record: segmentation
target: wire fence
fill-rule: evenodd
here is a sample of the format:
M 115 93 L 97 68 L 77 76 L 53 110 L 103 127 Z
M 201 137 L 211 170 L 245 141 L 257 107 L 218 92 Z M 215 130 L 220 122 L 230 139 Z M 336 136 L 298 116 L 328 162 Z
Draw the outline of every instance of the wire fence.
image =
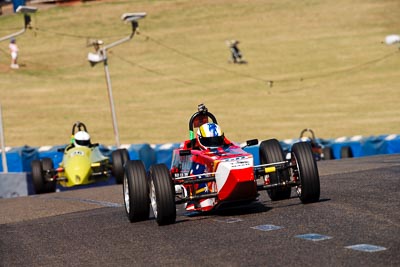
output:
M 160 41 L 147 34 L 141 33 L 137 35 L 143 37 L 145 41 L 149 41 L 158 46 L 169 51 L 171 51 L 180 56 L 189 59 L 210 69 L 218 70 L 226 73 L 233 74 L 237 77 L 248 79 L 259 82 L 261 82 L 270 87 L 276 86 L 277 84 L 297 82 L 302 82 L 306 80 L 313 80 L 344 74 L 355 73 L 353 72 L 361 71 L 386 60 L 399 52 L 398 50 L 390 52 L 381 56 L 356 65 L 340 68 L 342 69 L 328 71 L 324 73 L 305 75 L 290 78 L 280 79 L 265 78 L 256 76 L 246 73 L 232 70 L 211 62 L 204 60 L 182 51 L 170 45 Z M 90 40 L 97 39 L 107 40 L 113 38 L 121 38 L 121 35 L 109 35 L 98 38 L 88 35 L 75 34 L 64 32 L 51 30 L 41 27 L 36 27 L 32 29 L 35 33 L 43 33 L 56 36 L 63 37 L 85 40 L 86 46 L 90 46 Z M 134 67 L 139 68 L 155 75 L 163 76 L 167 76 L 167 75 L 159 71 L 129 60 L 124 57 L 112 54 L 120 60 Z M 179 78 L 171 78 L 172 80 L 186 85 L 195 86 L 202 86 L 198 84 Z M 0 47 L 0 52 L 4 54 L 8 53 Z

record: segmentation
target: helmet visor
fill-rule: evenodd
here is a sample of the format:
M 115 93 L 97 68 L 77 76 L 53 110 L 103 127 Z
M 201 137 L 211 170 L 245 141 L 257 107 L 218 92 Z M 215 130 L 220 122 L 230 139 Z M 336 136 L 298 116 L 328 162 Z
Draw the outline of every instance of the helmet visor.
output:
M 76 144 L 82 146 L 89 146 L 90 144 L 90 140 L 75 140 Z
M 199 140 L 201 144 L 205 147 L 219 147 L 223 145 L 224 143 L 224 136 L 216 136 L 214 137 L 200 137 Z

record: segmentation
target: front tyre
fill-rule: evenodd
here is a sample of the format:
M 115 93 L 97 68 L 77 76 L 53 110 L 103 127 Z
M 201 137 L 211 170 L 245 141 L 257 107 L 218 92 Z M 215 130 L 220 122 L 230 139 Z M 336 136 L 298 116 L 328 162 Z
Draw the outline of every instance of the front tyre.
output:
M 139 160 L 126 161 L 125 174 L 123 180 L 123 192 L 124 198 L 125 210 L 130 222 L 134 222 L 146 220 L 149 218 L 150 206 L 149 193 L 149 189 L 147 180 L 146 171 L 143 163 Z
M 39 160 L 32 160 L 31 164 L 32 172 L 32 176 L 33 184 L 35 191 L 36 194 L 40 194 L 45 193 L 44 190 L 44 180 L 42 162 Z
M 174 189 L 173 185 L 168 168 L 163 164 L 158 164 L 150 167 L 149 173 L 150 183 L 150 197 L 152 209 L 158 225 L 166 225 L 175 223 L 176 219 L 175 189 Z
M 332 149 L 329 147 L 325 147 L 322 149 L 323 153 L 324 157 L 323 156 L 324 160 L 332 160 L 334 158 Z
M 341 156 L 342 160 L 344 158 L 352 158 L 353 156 L 353 154 L 350 146 L 343 146 L 341 149 Z
M 260 163 L 263 164 L 268 164 L 285 161 L 283 151 L 281 145 L 277 139 L 266 140 L 261 142 L 259 147 Z M 276 201 L 280 200 L 289 199 L 291 194 L 291 187 L 276 187 L 267 190 L 268 195 L 272 201 Z M 279 173 L 273 173 L 269 174 L 271 184 L 281 183 L 284 181 L 286 182 L 290 181 L 290 178 L 288 170 L 284 170 Z
M 296 165 L 295 174 L 300 182 L 296 189 L 299 197 L 303 204 L 308 203 L 318 202 L 320 195 L 320 186 L 319 175 L 316 162 L 313 156 L 310 144 L 305 142 L 300 142 L 294 144 L 292 148 L 292 162 Z

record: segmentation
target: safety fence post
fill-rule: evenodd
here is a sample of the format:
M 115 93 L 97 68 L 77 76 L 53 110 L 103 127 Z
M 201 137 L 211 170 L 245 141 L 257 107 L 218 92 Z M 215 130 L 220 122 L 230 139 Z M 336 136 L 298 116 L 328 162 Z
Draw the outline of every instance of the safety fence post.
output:
M 0 139 L 2 155 L 2 161 L 3 171 L 4 173 L 8 173 L 8 170 L 6 156 L 5 145 L 4 136 L 3 125 L 2 112 L 1 103 L 0 105 Z

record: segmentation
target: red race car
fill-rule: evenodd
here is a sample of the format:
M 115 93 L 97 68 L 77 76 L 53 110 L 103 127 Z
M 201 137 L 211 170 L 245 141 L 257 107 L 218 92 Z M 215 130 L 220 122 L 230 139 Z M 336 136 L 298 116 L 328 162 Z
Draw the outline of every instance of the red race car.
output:
M 187 211 L 210 211 L 229 205 L 236 205 L 256 201 L 259 190 L 266 190 L 271 200 L 276 201 L 290 198 L 292 186 L 294 187 L 302 203 L 319 202 L 320 192 L 320 186 L 318 169 L 309 143 L 301 142 L 294 144 L 291 151 L 291 159 L 286 161 L 279 140 L 273 139 L 262 141 L 259 146 L 260 165 L 254 166 L 252 154 L 247 152 L 243 148 L 227 139 L 222 132 L 215 117 L 202 103 L 189 120 L 189 140 L 185 141 L 182 147 L 173 151 L 172 164 L 170 169 L 164 164 L 151 165 L 147 174 L 143 163 L 139 160 L 131 160 L 126 163 L 123 184 L 123 191 L 126 214 L 131 222 L 140 221 L 149 219 L 151 206 L 156 220 L 159 225 L 173 224 L 176 220 L 176 204 L 184 204 Z M 246 146 L 251 146 L 259 144 L 257 139 L 247 141 Z

